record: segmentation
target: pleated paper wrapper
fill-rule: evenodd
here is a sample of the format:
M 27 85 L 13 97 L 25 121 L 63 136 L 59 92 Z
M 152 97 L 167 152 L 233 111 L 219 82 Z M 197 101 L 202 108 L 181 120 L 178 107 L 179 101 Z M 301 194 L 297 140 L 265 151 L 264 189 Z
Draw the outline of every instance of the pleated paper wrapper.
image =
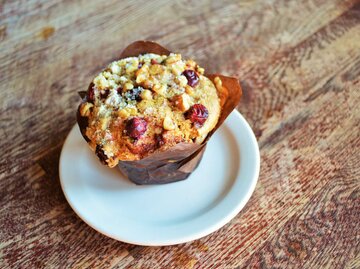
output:
M 231 77 L 224 76 L 220 74 L 206 74 L 204 75 L 214 82 L 214 77 L 220 77 L 223 87 L 218 93 L 220 100 L 221 108 L 221 112 L 219 120 L 216 126 L 207 136 L 202 144 L 188 143 L 180 143 L 167 150 L 160 152 L 155 152 L 140 160 L 134 161 L 120 161 L 117 168 L 133 182 L 140 185 L 149 184 L 161 184 L 179 181 L 188 178 L 191 173 L 198 167 L 206 148 L 207 143 L 216 130 L 220 127 L 227 117 L 237 106 L 241 98 L 242 92 L 238 79 Z M 153 53 L 161 55 L 169 55 L 170 51 L 155 42 L 149 41 L 136 41 L 124 49 L 119 58 L 120 59 L 147 53 Z M 89 142 L 85 134 L 87 124 L 87 120 L 81 117 L 78 108 L 77 116 L 77 120 L 82 134 L 87 142 Z

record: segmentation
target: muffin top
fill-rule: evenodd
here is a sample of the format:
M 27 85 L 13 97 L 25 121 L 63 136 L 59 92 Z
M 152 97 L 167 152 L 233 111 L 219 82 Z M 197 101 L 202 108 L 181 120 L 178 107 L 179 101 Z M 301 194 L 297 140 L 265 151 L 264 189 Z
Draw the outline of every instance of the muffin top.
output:
M 78 110 L 80 117 L 87 119 L 87 127 L 82 132 L 89 144 L 102 162 L 110 167 L 116 166 L 119 161 L 131 161 L 141 159 L 155 152 L 166 150 L 181 142 L 201 144 L 212 129 L 216 126 L 220 113 L 220 103 L 216 88 L 211 80 L 204 76 L 204 70 L 194 60 L 183 60 L 180 54 L 160 55 L 149 53 L 112 62 L 107 68 L 95 77 L 89 87 L 86 95 Z M 216 78 L 216 86 L 221 87 L 220 79 Z

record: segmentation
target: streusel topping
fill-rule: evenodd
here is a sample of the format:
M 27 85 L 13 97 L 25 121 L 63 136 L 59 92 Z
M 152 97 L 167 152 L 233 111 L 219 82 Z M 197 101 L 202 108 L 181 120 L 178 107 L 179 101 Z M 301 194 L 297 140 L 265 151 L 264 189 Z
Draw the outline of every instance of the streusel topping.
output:
M 80 116 L 88 118 L 88 125 L 85 133 L 90 145 L 104 164 L 113 167 L 121 160 L 138 160 L 158 150 L 165 150 L 180 142 L 191 143 L 201 143 L 215 126 L 220 114 L 220 104 L 215 85 L 204 75 L 204 70 L 194 60 L 183 60 L 180 54 L 160 55 L 150 53 L 135 57 L 131 57 L 112 62 L 107 68 L 95 77 L 89 87 L 86 97 L 79 108 Z

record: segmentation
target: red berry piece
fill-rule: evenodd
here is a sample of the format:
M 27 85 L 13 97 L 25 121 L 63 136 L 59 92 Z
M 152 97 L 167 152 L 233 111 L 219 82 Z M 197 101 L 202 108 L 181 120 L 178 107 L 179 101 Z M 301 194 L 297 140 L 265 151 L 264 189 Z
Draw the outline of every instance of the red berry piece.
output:
M 152 65 L 157 64 L 158 64 L 157 60 L 155 59 L 151 59 L 151 64 L 154 64 Z
M 89 86 L 87 93 L 87 101 L 91 103 L 94 103 L 95 99 L 94 88 L 94 83 L 91 83 Z
M 199 78 L 197 74 L 194 70 L 188 69 L 184 71 L 183 74 L 187 79 L 188 83 L 188 85 L 192 87 L 196 86 L 199 82 Z
M 162 134 L 155 134 L 155 137 L 156 147 L 159 148 L 165 144 L 164 138 L 163 138 Z
M 198 128 L 201 127 L 207 119 L 209 114 L 207 109 L 204 105 L 200 104 L 194 104 L 189 110 L 186 115 L 186 118 L 191 120 L 190 121 Z
M 138 117 L 134 117 L 126 122 L 125 130 L 127 134 L 127 135 L 136 140 L 137 140 L 146 132 L 147 128 L 147 123 L 145 119 Z
M 104 100 L 105 99 L 107 98 L 110 93 L 110 90 L 109 89 L 105 89 L 105 90 L 100 91 L 100 98 Z
M 110 90 L 106 89 L 107 90 L 102 90 L 100 93 L 100 98 L 103 100 L 105 100 L 108 96 L 110 92 Z
M 95 152 L 101 162 L 102 163 L 106 165 L 108 163 L 106 162 L 108 158 L 107 156 L 100 145 L 97 145 Z
M 119 95 L 121 95 L 123 91 L 124 90 L 120 87 L 119 86 L 116 90 Z

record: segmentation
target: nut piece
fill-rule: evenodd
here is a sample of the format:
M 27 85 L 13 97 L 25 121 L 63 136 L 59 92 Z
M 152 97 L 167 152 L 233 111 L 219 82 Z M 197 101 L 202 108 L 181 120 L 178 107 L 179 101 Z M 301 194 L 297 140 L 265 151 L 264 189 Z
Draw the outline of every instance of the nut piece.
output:
M 110 65 L 110 69 L 113 74 L 118 74 L 116 75 L 120 74 L 121 70 L 120 66 L 116 63 L 114 62 Z
M 111 73 L 107 71 L 104 71 L 103 74 L 106 79 L 109 79 L 111 75 Z
M 125 90 L 130 90 L 134 88 L 134 85 L 131 83 L 127 82 L 126 84 L 125 82 L 124 89 Z
M 147 80 L 149 76 L 149 67 L 147 65 L 143 65 L 141 68 L 136 71 L 136 83 L 140 84 L 141 83 Z
M 124 119 L 128 118 L 130 116 L 135 116 L 137 113 L 137 108 L 135 107 L 127 107 L 118 111 L 118 116 L 119 116 Z
M 171 70 L 174 75 L 179 76 L 184 70 L 184 66 L 181 64 L 174 64 L 171 66 Z
M 162 65 L 156 64 L 152 64 L 154 65 L 151 65 L 150 69 L 150 73 L 151 75 L 155 75 L 160 74 L 164 72 L 164 67 Z
M 146 90 L 142 91 L 140 95 L 143 100 L 151 100 L 152 98 L 152 94 L 150 90 Z
M 205 71 L 203 67 L 202 69 L 199 65 L 196 66 L 196 70 L 199 74 L 203 75 Z
M 174 130 L 176 128 L 175 124 L 171 118 L 171 117 L 167 115 L 168 116 L 165 116 L 163 123 L 163 128 L 166 130 Z
M 112 157 L 114 156 L 113 151 L 114 151 L 113 146 L 114 146 L 112 142 L 111 144 L 112 140 L 109 144 L 109 142 L 104 144 L 103 147 L 104 152 L 106 152 L 106 154 L 108 157 Z M 108 132 L 106 132 L 106 135 L 109 135 L 111 138 L 111 134 Z M 108 159 L 108 164 L 110 160 L 111 159 Z
M 184 94 L 176 96 L 174 99 L 174 102 L 176 106 L 180 111 L 184 112 L 188 110 L 190 108 L 191 104 L 190 105 L 191 100 L 188 94 L 184 93 Z
M 94 83 L 97 87 L 97 88 L 101 90 L 106 88 L 110 85 L 109 84 L 107 80 L 104 76 L 105 75 L 101 74 L 99 75 L 95 78 L 93 82 L 94 82 Z
M 118 113 L 119 116 L 124 119 L 128 118 L 130 115 L 129 111 L 125 108 L 126 109 L 119 110 Z
M 166 60 L 166 64 L 172 64 L 176 62 L 181 60 L 181 55 L 179 54 L 175 54 L 171 53 Z
M 186 66 L 190 67 L 191 68 L 195 68 L 196 64 L 196 62 L 194 60 L 190 59 L 186 61 Z
M 185 92 L 190 95 L 190 96 L 194 94 L 194 90 L 191 86 L 187 85 L 185 87 Z
M 179 85 L 181 87 L 185 87 L 188 83 L 187 78 L 183 75 L 179 75 L 181 76 L 177 76 L 175 79 L 175 80 Z
M 102 130 L 106 130 L 110 121 L 110 117 L 103 117 L 105 118 L 101 118 L 100 122 L 101 126 L 100 126 Z
M 81 116 L 88 117 L 90 114 L 90 110 L 93 106 L 93 104 L 88 102 L 81 104 L 80 108 L 80 112 Z
M 127 79 L 126 76 L 120 76 L 119 78 L 119 82 L 124 83 L 126 83 Z
M 139 63 L 138 60 L 135 60 L 131 61 L 132 62 L 126 64 L 125 68 L 126 70 L 126 74 L 129 74 L 137 70 L 138 68 Z
M 152 88 L 153 91 L 160 95 L 164 95 L 166 91 L 166 85 L 162 84 L 155 84 Z

